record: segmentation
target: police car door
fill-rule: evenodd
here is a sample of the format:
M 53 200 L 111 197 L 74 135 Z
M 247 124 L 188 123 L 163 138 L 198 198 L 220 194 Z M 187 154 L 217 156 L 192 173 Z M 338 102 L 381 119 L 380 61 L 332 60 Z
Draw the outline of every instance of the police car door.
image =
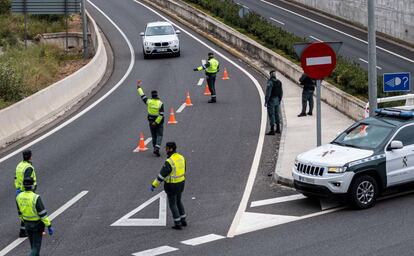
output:
M 407 182 L 414 180 L 414 124 L 411 124 L 400 129 L 394 137 L 389 143 L 393 140 L 397 140 L 403 143 L 403 149 L 389 150 L 387 148 L 385 152 L 386 156 L 386 160 L 387 186 L 395 185 Z

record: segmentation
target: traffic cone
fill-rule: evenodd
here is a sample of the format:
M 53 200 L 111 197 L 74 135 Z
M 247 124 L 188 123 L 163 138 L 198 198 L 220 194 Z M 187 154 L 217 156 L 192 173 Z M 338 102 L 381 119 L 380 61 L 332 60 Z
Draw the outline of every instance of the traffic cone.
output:
M 193 104 L 192 104 L 189 92 L 187 92 L 187 94 L 185 104 L 186 107 L 193 106 Z
M 148 150 L 148 149 L 145 144 L 143 132 L 140 132 L 140 138 L 138 146 L 133 152 L 142 152 Z
M 224 69 L 223 78 L 221 79 L 225 80 L 229 80 L 230 79 L 228 75 L 228 73 L 225 67 Z
M 206 83 L 204 95 L 210 96 L 211 94 L 210 90 L 209 89 L 208 83 Z
M 178 123 L 175 118 L 174 110 L 172 107 L 170 110 L 170 117 L 168 123 L 169 124 L 174 124 Z

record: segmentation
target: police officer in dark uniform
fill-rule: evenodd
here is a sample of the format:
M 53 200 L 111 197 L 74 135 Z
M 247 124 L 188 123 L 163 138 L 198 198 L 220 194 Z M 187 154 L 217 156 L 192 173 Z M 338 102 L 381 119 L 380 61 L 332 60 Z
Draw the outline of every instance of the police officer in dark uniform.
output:
M 280 122 L 279 111 L 280 113 L 279 107 L 281 103 L 283 96 L 283 90 L 281 81 L 276 78 L 276 71 L 272 69 L 269 73 L 270 77 L 267 82 L 265 100 L 265 107 L 267 107 L 268 114 L 270 123 L 270 131 L 266 135 L 275 135 L 275 133 L 280 133 Z M 275 129 L 275 123 L 276 125 L 276 132 Z
M 158 187 L 160 183 L 164 181 L 164 189 L 167 195 L 170 209 L 172 213 L 174 221 L 174 226 L 171 228 L 179 230 L 182 229 L 182 226 L 187 226 L 185 210 L 181 199 L 185 184 L 186 162 L 184 157 L 180 154 L 175 151 L 177 147 L 175 142 L 166 142 L 166 151 L 168 158 L 164 164 L 157 178 L 153 181 L 149 190 L 154 191 Z
M 141 87 L 142 81 L 138 79 L 137 86 L 137 90 L 139 95 L 147 106 L 148 110 L 148 119 L 151 133 L 152 137 L 152 142 L 154 150 L 153 152 L 157 157 L 161 156 L 159 151 L 161 146 L 163 135 L 164 113 L 164 106 L 162 102 L 158 97 L 158 92 L 154 90 L 151 93 L 151 99 L 148 99 Z
M 21 192 L 16 198 L 16 200 L 19 217 L 24 224 L 27 232 L 31 247 L 31 252 L 30 256 L 39 256 L 44 228 L 47 227 L 49 235 L 53 235 L 54 231 L 46 210 L 39 195 L 33 192 L 34 188 L 34 179 L 31 177 L 26 177 L 23 182 L 24 192 Z
M 315 88 L 316 82 L 316 81 L 305 74 L 303 73 L 299 80 L 300 84 L 303 86 L 302 97 L 302 110 L 298 117 L 301 117 L 306 116 L 306 110 L 308 101 L 309 103 L 309 110 L 307 114 L 308 115 L 312 116 L 313 107 L 314 105 L 313 96 Z

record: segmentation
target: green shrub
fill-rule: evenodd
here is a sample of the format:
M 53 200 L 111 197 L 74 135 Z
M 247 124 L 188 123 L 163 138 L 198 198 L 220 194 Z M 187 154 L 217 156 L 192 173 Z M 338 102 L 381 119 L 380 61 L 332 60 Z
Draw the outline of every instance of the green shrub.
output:
M 23 95 L 22 86 L 22 79 L 21 75 L 17 72 L 13 66 L 6 62 L 2 63 L 0 61 L 0 98 L 5 101 L 17 101 L 21 99 L 22 99 Z
M 0 0 L 0 15 L 9 13 L 10 11 L 11 5 L 11 1 L 9 0 Z

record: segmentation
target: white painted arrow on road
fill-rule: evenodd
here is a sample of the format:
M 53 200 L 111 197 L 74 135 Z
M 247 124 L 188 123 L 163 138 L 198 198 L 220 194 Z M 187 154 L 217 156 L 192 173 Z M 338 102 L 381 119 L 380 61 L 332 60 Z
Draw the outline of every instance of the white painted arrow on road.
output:
M 148 200 L 135 209 L 130 212 L 112 224 L 110 226 L 166 226 L 167 218 L 167 214 L 166 210 L 167 208 L 167 204 L 166 193 L 163 191 Z M 129 218 L 134 215 L 152 203 L 158 200 L 159 198 L 159 214 L 158 218 Z

